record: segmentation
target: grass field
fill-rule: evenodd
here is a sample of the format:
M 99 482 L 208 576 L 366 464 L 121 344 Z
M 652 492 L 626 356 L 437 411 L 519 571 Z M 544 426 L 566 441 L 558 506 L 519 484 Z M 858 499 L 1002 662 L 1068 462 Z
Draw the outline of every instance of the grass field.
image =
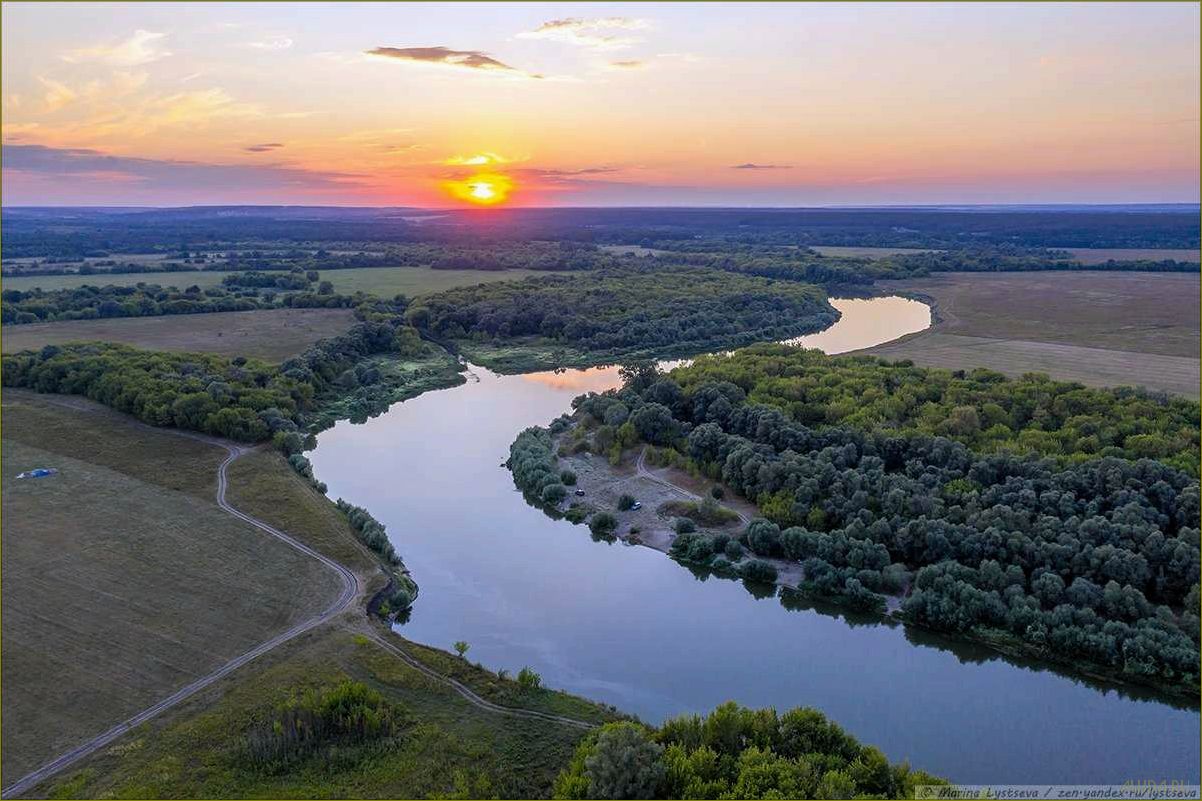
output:
M 0 335 L 3 352 L 8 353 L 74 341 L 95 340 L 121 343 L 153 350 L 210 352 L 228 356 L 248 356 L 278 362 L 300 353 L 318 340 L 342 333 L 356 322 L 350 309 L 270 309 L 253 311 L 94 320 L 84 320 L 4 326 Z
M 1122 261 L 1131 260 L 1160 260 L 1169 259 L 1186 262 L 1200 262 L 1200 251 L 1196 249 L 1162 249 L 1140 248 L 1063 248 L 1074 255 L 1076 260 L 1086 265 L 1100 264 L 1110 260 Z
M 338 580 L 318 563 L 219 510 L 214 501 L 215 471 L 225 452 L 217 447 L 142 427 L 124 417 L 81 401 L 7 390 L 3 398 L 3 692 L 2 771 L 13 780 L 324 607 L 338 593 Z M 19 472 L 41 466 L 59 468 L 57 476 L 16 481 Z M 52 400 L 66 400 L 76 408 L 58 406 Z
M 515 280 L 542 273 L 530 270 L 491 271 L 475 270 L 436 270 L 424 267 L 382 267 L 319 271 L 322 279 L 332 281 L 336 292 L 346 294 L 362 291 L 388 297 L 398 294 L 414 297 L 455 287 L 501 280 Z M 86 284 L 131 286 L 141 282 L 180 287 L 196 286 L 206 288 L 219 285 L 228 271 L 134 273 L 105 275 L 70 275 L 5 277 L 0 282 L 4 289 L 23 290 L 39 287 L 45 290 L 72 288 Z
M 83 399 L 8 390 L 4 394 L 3 706 L 2 767 L 8 782 L 156 701 L 187 681 L 317 610 L 336 593 L 336 580 L 314 562 L 218 510 L 212 500 L 220 448 L 145 427 Z M 510 717 L 472 705 L 446 684 L 430 679 L 361 635 L 380 630 L 359 607 L 263 656 L 28 792 L 31 797 L 419 797 L 460 792 L 475 797 L 544 797 L 584 732 L 557 722 Z M 282 703 L 311 689 L 327 690 L 346 680 L 362 681 L 398 706 L 406 720 L 402 736 L 377 745 L 317 752 L 279 769 L 265 770 L 246 762 L 247 735 Z M 349 566 L 368 580 L 368 592 L 384 584 L 374 558 L 355 539 L 342 515 L 271 450 L 241 456 L 229 469 L 228 501 Z M 436 672 L 452 677 L 490 702 L 599 722 L 616 716 L 602 705 L 548 689 L 525 690 L 458 657 L 386 635 Z M 55 466 L 62 472 L 51 478 L 15 481 L 15 473 L 36 466 Z
M 458 792 L 467 794 L 449 797 L 506 798 L 544 797 L 584 732 L 561 724 L 503 716 L 475 708 L 447 686 L 425 676 L 360 635 L 326 627 L 306 635 L 258 661 L 243 675 L 225 680 L 156 723 L 149 724 L 84 764 L 30 794 L 61 797 L 226 798 L 250 797 L 271 798 L 421 798 Z M 245 764 L 244 733 L 281 703 L 307 689 L 324 690 L 348 679 L 363 682 L 403 709 L 409 723 L 398 740 L 375 748 L 345 748 L 330 760 L 319 754 L 281 771 L 250 770 Z M 481 695 L 513 705 L 550 707 L 583 719 L 600 720 L 611 716 L 602 708 L 571 696 L 542 690 L 522 692 L 512 683 L 441 652 L 406 644 L 407 651 L 439 670 L 453 670 L 455 677 Z M 507 699 L 496 695 L 497 686 L 509 687 Z
M 860 257 L 872 259 L 883 258 L 889 256 L 933 252 L 929 249 L 911 248 L 887 247 L 833 246 L 810 246 L 811 249 L 825 256 L 842 257 Z
M 955 369 L 982 366 L 1012 375 L 1035 371 L 1096 386 L 1137 385 L 1198 397 L 1199 391 L 1199 302 L 1200 280 L 1197 274 L 1081 272 L 939 274 L 928 278 L 880 282 L 878 291 L 916 293 L 934 300 L 938 321 L 930 330 L 866 351 L 892 359 L 910 359 L 922 365 Z

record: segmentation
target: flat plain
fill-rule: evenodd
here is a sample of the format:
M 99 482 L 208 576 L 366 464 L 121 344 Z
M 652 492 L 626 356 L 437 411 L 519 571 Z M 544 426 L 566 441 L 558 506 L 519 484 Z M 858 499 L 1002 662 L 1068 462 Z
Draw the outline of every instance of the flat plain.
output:
M 398 266 L 319 271 L 322 280 L 330 280 L 336 292 L 347 294 L 361 291 L 389 297 L 399 294 L 414 297 L 455 287 L 501 280 L 516 280 L 540 273 L 532 270 L 493 271 L 489 270 L 445 270 L 426 267 L 402 267 Z M 23 291 L 37 287 L 47 290 L 73 288 L 87 284 L 99 286 L 107 285 L 132 286 L 142 282 L 164 286 L 209 288 L 220 284 L 229 271 L 199 271 L 191 272 L 132 273 L 3 277 L 3 288 Z
M 1195 397 L 1199 396 L 1199 274 L 1082 271 L 1025 273 L 943 273 L 919 279 L 878 282 L 878 292 L 916 294 L 934 302 L 937 322 L 931 329 L 864 351 L 890 359 L 909 359 L 921 365 L 954 369 L 989 368 L 1011 375 L 1044 371 L 1053 377 L 1096 386 L 1137 385 Z
M 1202 258 L 1202 251 L 1195 249 L 1118 248 L 1063 248 L 1074 255 L 1077 261 L 1087 265 L 1100 264 L 1112 260 L 1118 261 L 1139 260 L 1160 260 L 1169 259 L 1186 262 L 1199 262 Z
M 4 326 L 1 349 L 7 353 L 76 341 L 107 341 L 155 350 L 214 353 L 227 356 L 243 356 L 278 362 L 298 354 L 317 341 L 344 332 L 355 323 L 353 312 L 348 309 L 268 309 L 252 311 L 93 320 L 79 320 Z
M 12 781 L 328 605 L 341 588 L 335 575 L 315 561 L 220 510 L 215 503 L 216 468 L 227 452 L 213 445 L 154 430 L 81 399 L 46 396 L 11 389 L 4 392 L 3 485 L 4 532 L 3 567 L 3 772 Z M 16 480 L 15 475 L 35 467 L 55 467 L 60 472 L 47 478 Z

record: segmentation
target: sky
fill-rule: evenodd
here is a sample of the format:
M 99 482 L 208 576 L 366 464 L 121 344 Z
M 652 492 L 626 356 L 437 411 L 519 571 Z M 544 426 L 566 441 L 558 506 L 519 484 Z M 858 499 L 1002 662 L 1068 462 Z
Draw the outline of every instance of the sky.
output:
M 886 3 L 371 3 L 3 4 L 0 96 L 4 205 L 122 205 L 295 204 L 450 207 L 479 203 L 521 206 L 803 206 L 923 204 L 1199 202 L 1199 3 Z

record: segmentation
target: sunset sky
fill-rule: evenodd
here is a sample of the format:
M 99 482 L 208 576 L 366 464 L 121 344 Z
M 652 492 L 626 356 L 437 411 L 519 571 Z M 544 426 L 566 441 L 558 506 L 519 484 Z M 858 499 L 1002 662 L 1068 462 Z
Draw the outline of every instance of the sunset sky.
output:
M 480 202 L 519 205 L 790 205 L 1199 201 L 1199 4 L 419 4 L 58 4 L 5 2 L 3 8 L 3 204 L 12 205 L 312 204 L 450 206 Z

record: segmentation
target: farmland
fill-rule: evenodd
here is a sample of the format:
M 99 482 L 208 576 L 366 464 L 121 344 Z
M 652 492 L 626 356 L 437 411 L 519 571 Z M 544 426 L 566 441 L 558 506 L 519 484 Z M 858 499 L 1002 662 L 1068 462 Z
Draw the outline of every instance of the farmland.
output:
M 1065 273 L 943 274 L 927 278 L 880 283 L 879 292 L 917 294 L 934 302 L 938 323 L 927 331 L 870 349 L 870 353 L 892 359 L 909 359 L 920 365 L 960 369 L 982 366 L 1011 375 L 1037 371 L 1091 385 L 1138 385 L 1197 397 L 1199 384 L 1199 276 L 1187 274 L 1130 274 L 1086 271 Z
M 336 293 L 351 294 L 359 291 L 386 297 L 402 294 L 412 297 L 462 286 L 501 280 L 520 279 L 540 272 L 529 270 L 438 270 L 425 267 L 379 267 L 321 271 L 321 279 L 332 281 Z M 2 282 L 5 289 L 24 290 L 39 287 L 45 290 L 72 288 L 86 284 L 132 286 L 142 282 L 177 287 L 197 286 L 203 289 L 219 285 L 229 272 L 207 270 L 191 272 L 133 273 L 5 277 Z
M 245 356 L 278 362 L 300 353 L 316 341 L 342 333 L 355 323 L 353 313 L 348 309 L 267 309 L 254 311 L 53 322 L 4 327 L 3 352 L 8 353 L 77 341 L 101 341 L 122 343 L 141 348 L 166 351 L 209 352 L 227 356 Z
M 4 773 L 14 779 L 324 607 L 337 594 L 338 582 L 324 567 L 221 511 L 214 502 L 215 472 L 225 450 L 148 428 L 76 398 L 66 407 L 42 396 L 11 390 L 4 395 L 3 486 L 5 529 L 3 604 Z M 58 468 L 57 476 L 15 482 L 16 473 L 42 466 Z

